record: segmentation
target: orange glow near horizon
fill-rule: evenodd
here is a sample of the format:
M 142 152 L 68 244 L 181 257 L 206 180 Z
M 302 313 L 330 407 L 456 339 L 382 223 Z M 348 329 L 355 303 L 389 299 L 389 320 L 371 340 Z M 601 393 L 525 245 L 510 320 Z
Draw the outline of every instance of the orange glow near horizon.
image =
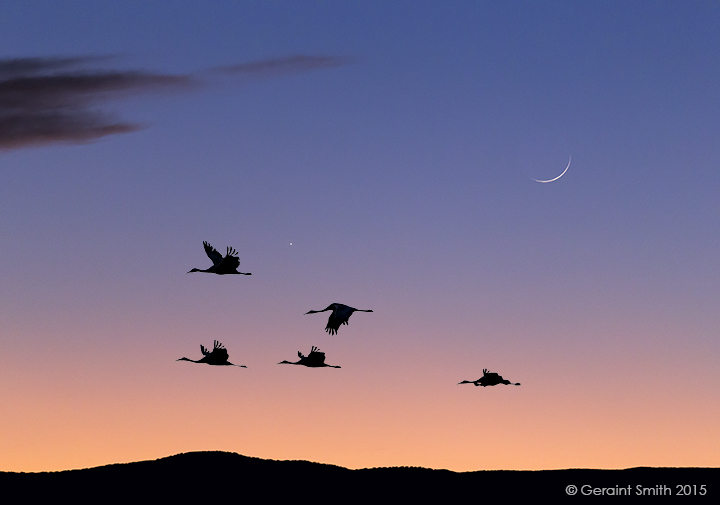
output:
M 13 434 L 4 440 L 0 466 L 2 471 L 53 471 L 151 459 L 192 451 L 221 450 L 267 459 L 288 460 L 300 459 L 355 468 L 386 466 L 420 466 L 463 471 L 498 469 L 626 468 L 637 466 L 717 466 L 718 445 L 707 442 L 713 440 L 719 408 L 698 408 L 697 397 L 713 394 L 702 382 L 691 390 L 669 377 L 662 383 L 648 384 L 637 378 L 652 373 L 652 365 L 635 366 L 634 377 L 623 375 L 623 364 L 605 354 L 575 365 L 594 380 L 572 379 L 573 368 L 562 377 L 533 364 L 528 355 L 512 372 L 501 370 L 506 378 L 524 382 L 520 387 L 457 385 L 463 379 L 474 380 L 479 371 L 469 367 L 466 373 L 453 372 L 437 361 L 470 359 L 450 353 L 414 353 L 413 360 L 386 368 L 373 363 L 373 355 L 355 355 L 355 364 L 336 350 L 327 360 L 344 364 L 342 369 L 317 369 L 237 360 L 251 368 L 233 369 L 169 361 L 150 371 L 147 362 L 123 365 L 98 364 L 59 364 L 45 368 L 44 377 L 23 377 L 19 369 L 4 371 L 3 384 L 22 383 L 26 389 L 6 392 L 6 402 L 14 408 L 0 423 L 1 432 Z M 604 371 L 614 362 L 616 372 L 609 376 Z M 692 423 L 693 431 L 677 434 Z

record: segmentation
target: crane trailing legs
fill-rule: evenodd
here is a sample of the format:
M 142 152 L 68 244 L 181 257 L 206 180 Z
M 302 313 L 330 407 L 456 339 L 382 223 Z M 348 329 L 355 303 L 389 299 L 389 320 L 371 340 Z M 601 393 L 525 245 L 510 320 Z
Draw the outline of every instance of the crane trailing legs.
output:
M 499 374 L 490 372 L 488 369 L 483 369 L 483 376 L 479 379 L 475 381 L 463 381 L 457 384 L 464 384 L 468 383 L 473 384 L 476 386 L 494 386 L 499 384 L 510 385 L 514 385 L 518 386 L 522 384 L 518 383 L 512 383 L 508 380 L 504 380 Z
M 308 356 L 303 355 L 300 351 L 298 351 L 299 361 L 295 362 L 283 361 L 277 364 L 286 364 L 301 365 L 314 368 L 321 367 L 325 367 L 342 368 L 339 366 L 334 366 L 325 363 L 325 353 L 320 351 L 317 347 L 313 346 Z
M 180 358 L 176 361 L 184 360 L 196 363 L 204 363 L 209 365 L 224 366 L 235 366 L 247 368 L 245 365 L 234 365 L 228 361 L 229 356 L 228 352 L 222 344 L 215 340 L 213 348 L 211 352 L 202 345 L 200 347 L 204 357 L 199 360 L 192 360 L 185 357 Z
M 369 312 L 373 312 L 373 310 L 356 309 L 339 303 L 333 303 L 325 309 L 317 311 L 315 310 L 311 310 L 304 315 L 323 312 L 330 310 L 333 310 L 329 317 L 325 331 L 332 335 L 337 333 L 338 329 L 342 324 L 347 325 L 349 317 L 356 311 Z
M 228 246 L 225 258 L 207 242 L 203 242 L 205 252 L 212 261 L 213 265 L 207 269 L 203 270 L 195 268 L 186 273 L 198 272 L 211 273 L 222 275 L 233 274 L 240 275 L 253 275 L 250 273 L 243 273 L 236 270 L 240 264 L 237 251 Z

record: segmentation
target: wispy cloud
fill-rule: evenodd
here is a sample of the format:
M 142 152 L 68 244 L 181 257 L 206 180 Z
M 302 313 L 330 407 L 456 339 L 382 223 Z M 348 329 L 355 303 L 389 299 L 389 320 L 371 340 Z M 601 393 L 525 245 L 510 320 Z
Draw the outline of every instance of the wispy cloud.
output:
M 258 77 L 270 77 L 305 72 L 318 69 L 339 67 L 354 62 L 353 58 L 338 56 L 324 56 L 295 55 L 287 57 L 263 60 L 227 66 L 217 67 L 213 70 L 228 74 L 237 74 Z
M 20 58 L 0 60 L 0 79 L 6 79 L 16 77 L 25 77 L 39 73 L 46 73 L 50 71 L 75 67 L 81 65 L 110 59 L 113 56 L 79 56 L 81 57 L 59 58 L 61 57 L 49 58 Z
M 130 132 L 141 128 L 137 124 L 113 120 L 111 116 L 96 109 L 99 104 L 125 96 L 154 90 L 185 89 L 194 85 L 191 77 L 132 71 L 78 70 L 74 68 L 107 58 L 99 57 L 77 57 L 73 58 L 25 58 L 0 60 L 0 149 L 9 149 L 56 142 L 75 143 L 87 142 L 107 135 Z
M 201 81 L 199 76 L 162 74 L 142 71 L 117 71 L 82 69 L 90 64 L 109 58 L 95 57 L 52 58 L 21 58 L 0 60 L 0 149 L 10 149 L 52 143 L 83 143 L 109 135 L 132 132 L 143 127 L 139 124 L 114 120 L 113 116 L 98 109 L 100 105 L 113 100 L 148 92 L 186 91 L 197 88 Z M 317 56 L 297 55 L 284 58 L 271 59 L 215 68 L 213 72 L 261 77 L 269 77 L 335 67 L 348 63 L 350 59 L 334 56 Z

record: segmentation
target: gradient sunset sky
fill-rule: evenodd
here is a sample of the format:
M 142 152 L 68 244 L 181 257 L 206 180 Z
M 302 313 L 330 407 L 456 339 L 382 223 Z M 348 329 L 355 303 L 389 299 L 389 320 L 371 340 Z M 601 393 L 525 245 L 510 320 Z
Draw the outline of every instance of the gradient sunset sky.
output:
M 270 459 L 303 459 L 355 468 L 408 465 L 457 470 L 720 466 L 720 3 L 655 1 L 331 2 L 97 2 L 5 1 L 0 10 L 0 471 L 62 470 L 157 458 L 188 451 L 221 450 Z M 204 239 L 221 252 L 236 247 L 245 277 L 185 273 L 211 264 L 202 247 Z M 334 337 L 324 332 L 328 313 L 303 315 L 336 302 L 375 312 L 354 314 Z M 217 367 L 174 361 L 183 356 L 196 360 L 216 338 L 227 347 L 232 362 L 249 368 Z M 340 369 L 276 365 L 316 346 Z M 522 385 L 484 388 L 456 383 L 480 378 L 484 367 Z M 549 185 L 532 181 L 558 176 L 573 157 L 565 176 Z

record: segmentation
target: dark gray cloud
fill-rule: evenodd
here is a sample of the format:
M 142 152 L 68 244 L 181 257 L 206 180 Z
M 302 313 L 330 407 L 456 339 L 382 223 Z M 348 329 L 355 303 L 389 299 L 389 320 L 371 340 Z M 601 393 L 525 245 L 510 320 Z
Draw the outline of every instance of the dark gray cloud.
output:
M 79 57 L 74 58 L 24 58 L 0 60 L 0 149 L 7 149 L 58 142 L 73 143 L 87 142 L 107 135 L 130 132 L 141 128 L 137 124 L 115 121 L 112 116 L 97 110 L 97 106 L 108 101 L 144 92 L 189 89 L 196 83 L 190 76 L 157 74 L 137 71 L 77 70 L 73 68 L 106 58 L 98 57 Z
M 110 58 L 98 57 L 0 59 L 0 150 L 52 143 L 83 143 L 108 135 L 132 132 L 141 128 L 139 124 L 119 121 L 97 107 L 110 101 L 149 92 L 185 91 L 197 88 L 202 82 L 198 76 L 161 74 L 141 71 L 115 71 L 87 69 L 88 65 Z M 291 57 L 265 60 L 217 68 L 213 72 L 262 77 L 268 77 L 334 67 L 349 63 L 349 59 L 332 56 L 315 56 L 297 55 Z
M 28 76 L 39 73 L 46 73 L 50 71 L 66 68 L 76 67 L 80 65 L 111 59 L 113 56 L 80 56 L 82 57 L 62 58 L 58 57 L 54 58 L 20 58 L 0 60 L 0 79 Z

